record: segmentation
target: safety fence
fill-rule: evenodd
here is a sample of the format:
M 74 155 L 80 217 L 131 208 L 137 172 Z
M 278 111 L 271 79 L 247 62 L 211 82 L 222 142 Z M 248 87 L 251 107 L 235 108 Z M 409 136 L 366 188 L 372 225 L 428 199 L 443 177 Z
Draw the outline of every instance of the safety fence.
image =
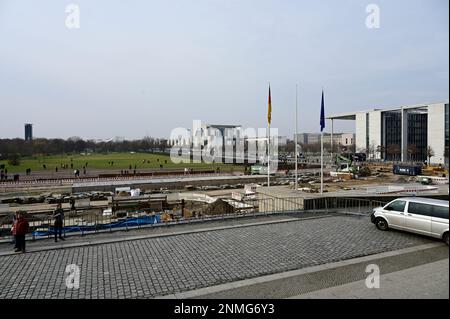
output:
M 265 198 L 251 200 L 239 203 L 230 210 L 224 210 L 219 208 L 217 213 L 206 214 L 199 212 L 191 211 L 187 213 L 179 210 L 165 210 L 158 212 L 154 212 L 147 209 L 124 211 L 113 213 L 98 209 L 88 212 L 66 211 L 65 216 L 63 230 L 65 236 L 110 232 L 118 230 L 128 230 L 149 227 L 161 227 L 173 225 L 249 217 L 265 216 L 287 214 L 347 212 L 360 213 L 370 213 L 374 207 L 383 206 L 385 202 L 367 199 L 330 197 L 305 199 L 296 197 L 290 198 Z M 25 214 L 30 226 L 30 231 L 27 237 L 31 240 L 42 238 L 51 238 L 55 233 L 54 223 L 52 215 L 38 214 Z M 13 212 L 0 217 L 0 242 L 6 242 L 12 239 Z
M 109 183 L 126 182 L 137 182 L 150 181 L 162 179 L 171 179 L 175 178 L 179 179 L 188 178 L 199 178 L 234 176 L 243 176 L 245 175 L 232 173 L 221 172 L 219 173 L 198 173 L 157 175 L 148 175 L 144 176 L 134 175 L 128 176 L 106 177 L 78 178 L 48 179 L 41 179 L 17 181 L 0 182 L 0 192 L 5 192 L 11 189 L 35 187 L 70 186 L 84 186 L 84 184 L 95 183 L 101 183 L 98 185 L 109 185 Z

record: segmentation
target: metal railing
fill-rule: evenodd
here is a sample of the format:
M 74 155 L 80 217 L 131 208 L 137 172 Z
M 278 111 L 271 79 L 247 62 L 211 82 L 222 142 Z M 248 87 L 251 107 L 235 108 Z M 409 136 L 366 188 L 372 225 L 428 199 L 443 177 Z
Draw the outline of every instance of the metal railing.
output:
M 280 214 L 322 212 L 329 212 L 370 213 L 374 207 L 383 206 L 385 202 L 367 199 L 330 197 L 306 199 L 295 197 L 290 198 L 261 198 L 247 201 L 228 212 L 201 214 L 192 211 L 189 216 L 183 216 L 180 210 L 174 211 L 165 210 L 155 213 L 148 210 L 141 210 L 123 211 L 104 216 L 101 211 L 95 211 L 78 213 L 74 211 L 66 211 L 63 230 L 65 236 L 79 235 L 83 236 L 88 234 L 110 232 L 118 230 L 128 230 L 149 227 L 161 227 L 178 224 L 188 224 L 192 223 L 249 217 L 266 216 Z M 28 214 L 27 219 L 30 225 L 30 232 L 26 238 L 32 240 L 42 238 L 50 238 L 54 236 L 54 222 L 51 215 L 39 214 Z M 13 216 L 13 212 L 0 218 L 0 242 L 11 240 L 12 235 L 11 231 Z

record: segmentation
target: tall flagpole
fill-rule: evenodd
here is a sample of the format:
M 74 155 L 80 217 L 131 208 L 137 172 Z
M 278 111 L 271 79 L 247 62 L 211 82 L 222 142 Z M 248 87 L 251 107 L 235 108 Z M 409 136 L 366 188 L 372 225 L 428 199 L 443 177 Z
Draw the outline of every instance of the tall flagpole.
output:
M 298 188 L 298 155 L 297 157 L 298 151 L 298 121 L 298 86 L 296 83 L 296 101 L 295 120 L 295 136 L 294 140 L 295 144 L 295 189 L 297 192 Z
M 272 110 L 271 104 L 271 100 L 270 81 L 269 83 L 269 88 L 268 107 L 268 150 L 267 155 L 268 153 L 267 176 L 267 187 L 270 187 L 270 133 L 271 115 L 271 108 Z
M 323 130 L 321 133 L 321 188 L 320 193 L 323 194 Z
M 270 121 L 268 124 L 268 177 L 267 175 L 268 183 L 268 187 L 270 187 Z
M 325 127 L 325 120 L 324 101 L 324 96 L 323 87 L 322 90 L 321 109 L 320 123 L 321 129 L 321 180 L 320 193 L 323 194 L 323 130 Z

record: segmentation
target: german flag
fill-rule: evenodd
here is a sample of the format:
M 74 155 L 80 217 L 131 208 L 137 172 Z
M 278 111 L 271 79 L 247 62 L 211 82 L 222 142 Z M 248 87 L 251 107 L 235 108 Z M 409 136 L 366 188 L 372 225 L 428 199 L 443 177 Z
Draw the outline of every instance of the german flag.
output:
M 270 126 L 271 122 L 271 115 L 272 111 L 271 98 L 271 94 L 270 85 L 269 83 L 269 87 L 268 104 L 268 123 Z

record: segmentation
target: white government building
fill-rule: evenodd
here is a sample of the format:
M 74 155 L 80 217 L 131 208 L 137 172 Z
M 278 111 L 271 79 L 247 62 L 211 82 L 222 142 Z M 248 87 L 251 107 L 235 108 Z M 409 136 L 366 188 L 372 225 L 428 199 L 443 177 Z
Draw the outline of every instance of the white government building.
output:
M 352 112 L 334 115 L 327 117 L 331 122 L 331 130 L 333 135 L 333 124 L 335 120 L 350 120 L 355 121 L 356 143 L 356 152 L 366 152 L 370 149 L 378 149 L 374 158 L 389 160 L 410 161 L 428 161 L 427 150 L 430 146 L 434 154 L 430 159 L 431 164 L 443 164 L 448 165 L 449 135 L 449 101 L 437 103 L 412 105 L 383 109 L 376 108 L 372 110 Z

